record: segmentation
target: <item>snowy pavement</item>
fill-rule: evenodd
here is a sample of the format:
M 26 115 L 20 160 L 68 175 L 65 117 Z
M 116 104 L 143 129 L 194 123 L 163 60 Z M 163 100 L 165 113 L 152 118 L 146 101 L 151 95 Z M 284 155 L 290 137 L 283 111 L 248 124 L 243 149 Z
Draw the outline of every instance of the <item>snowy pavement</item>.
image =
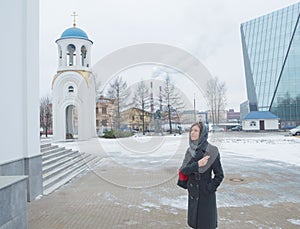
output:
M 89 173 L 76 179 L 59 190 L 50 195 L 29 203 L 29 228 L 188 228 L 186 223 L 187 196 L 186 191 L 176 187 L 177 172 L 187 147 L 187 134 L 174 136 L 137 136 L 132 138 L 112 140 L 95 138 L 89 141 L 83 141 L 59 143 L 61 145 L 96 155 L 101 159 L 100 164 Z M 281 132 L 261 133 L 227 132 L 229 133 L 217 133 L 209 135 L 209 141 L 213 144 L 218 146 L 225 174 L 225 178 L 217 193 L 217 199 L 219 210 L 219 228 L 300 228 L 300 138 L 288 136 Z

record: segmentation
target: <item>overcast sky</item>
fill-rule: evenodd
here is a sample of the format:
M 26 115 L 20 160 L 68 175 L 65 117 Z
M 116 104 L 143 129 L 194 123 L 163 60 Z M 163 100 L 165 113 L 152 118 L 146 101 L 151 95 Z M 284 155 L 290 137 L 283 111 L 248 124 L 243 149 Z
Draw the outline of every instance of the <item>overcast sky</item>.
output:
M 132 45 L 151 42 L 170 45 L 184 50 L 195 56 L 208 70 L 212 76 L 218 76 L 220 80 L 225 82 L 227 87 L 227 108 L 233 108 L 239 111 L 239 104 L 246 100 L 246 90 L 240 34 L 240 24 L 247 21 L 298 2 L 294 0 L 228 0 L 224 1 L 218 0 L 153 0 L 149 1 L 141 0 L 52 0 L 40 0 L 40 94 L 43 96 L 51 93 L 51 81 L 57 70 L 57 47 L 55 40 L 59 38 L 64 30 L 72 26 L 73 19 L 70 15 L 75 11 L 78 15 L 77 20 L 77 27 L 83 29 L 94 43 L 92 47 L 92 66 L 105 56 L 119 49 Z

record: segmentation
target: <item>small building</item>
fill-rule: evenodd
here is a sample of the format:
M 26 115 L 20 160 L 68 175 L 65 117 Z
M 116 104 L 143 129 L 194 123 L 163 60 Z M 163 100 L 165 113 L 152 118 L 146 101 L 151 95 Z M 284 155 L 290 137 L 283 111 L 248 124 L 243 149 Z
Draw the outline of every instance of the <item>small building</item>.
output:
M 275 115 L 272 113 L 268 111 L 251 111 L 253 112 L 249 112 L 246 116 L 244 116 L 242 120 L 242 124 L 243 130 L 248 131 L 252 131 L 271 130 L 278 130 L 279 126 L 279 118 Z
M 240 112 L 235 112 L 234 109 L 229 109 L 227 112 L 227 122 L 239 122 L 240 120 Z
M 123 128 L 126 129 L 141 131 L 143 131 L 143 118 L 144 120 L 144 131 L 151 129 L 152 115 L 152 113 L 147 111 L 144 111 L 138 108 L 133 107 L 125 110 L 121 112 L 121 123 Z
M 101 132 L 113 129 L 116 120 L 115 119 L 116 114 L 115 99 L 107 98 L 101 95 L 96 101 L 96 130 L 99 135 L 99 131 Z

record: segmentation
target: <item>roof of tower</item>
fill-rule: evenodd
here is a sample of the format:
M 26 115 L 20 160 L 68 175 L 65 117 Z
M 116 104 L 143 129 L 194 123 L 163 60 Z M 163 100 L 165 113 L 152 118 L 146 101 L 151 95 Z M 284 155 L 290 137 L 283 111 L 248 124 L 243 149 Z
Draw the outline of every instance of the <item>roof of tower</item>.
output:
M 78 38 L 89 39 L 86 33 L 87 32 L 85 32 L 81 29 L 76 27 L 72 27 L 67 29 L 66 29 L 62 34 L 60 38 L 60 39 L 69 38 Z

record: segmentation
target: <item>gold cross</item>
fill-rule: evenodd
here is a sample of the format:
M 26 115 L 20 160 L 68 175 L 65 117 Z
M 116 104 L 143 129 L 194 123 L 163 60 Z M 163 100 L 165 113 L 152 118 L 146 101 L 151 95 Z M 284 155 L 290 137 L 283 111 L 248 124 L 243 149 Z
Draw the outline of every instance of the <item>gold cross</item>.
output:
M 79 16 L 75 13 L 77 12 L 72 12 L 74 13 L 70 16 L 74 17 L 73 20 L 73 26 L 76 27 L 76 16 Z

